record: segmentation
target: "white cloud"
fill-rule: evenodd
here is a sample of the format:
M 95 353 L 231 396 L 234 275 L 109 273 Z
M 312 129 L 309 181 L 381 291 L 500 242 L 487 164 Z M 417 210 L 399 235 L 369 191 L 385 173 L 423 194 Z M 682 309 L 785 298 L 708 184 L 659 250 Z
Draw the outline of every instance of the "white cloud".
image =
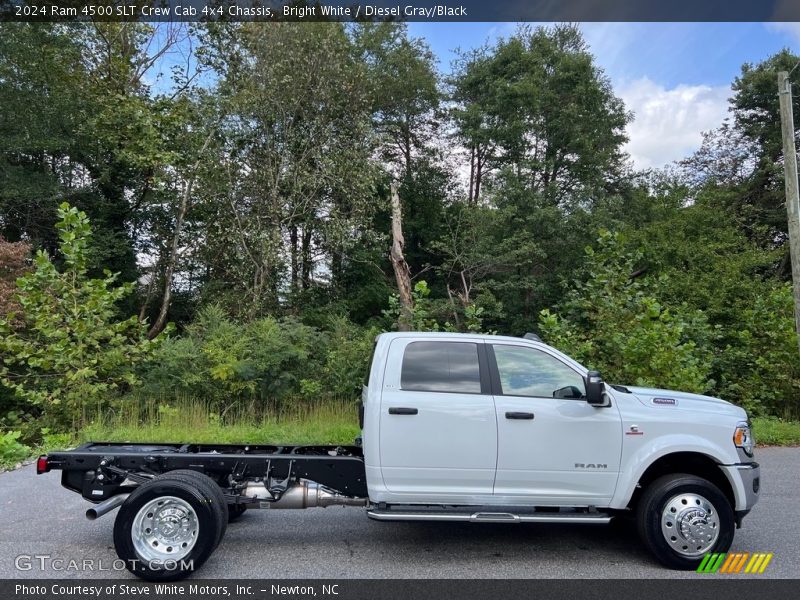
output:
M 774 22 L 765 24 L 767 30 L 777 32 L 788 34 L 790 37 L 794 38 L 794 41 L 800 43 L 800 23 L 796 22 Z
M 630 139 L 626 147 L 637 168 L 661 167 L 673 161 L 682 159 L 699 148 L 702 141 L 702 132 L 719 127 L 726 116 L 731 89 L 727 86 L 683 85 L 668 89 L 646 77 L 615 86 L 617 95 L 621 97 L 628 109 L 634 112 L 635 119 L 628 127 L 627 132 Z

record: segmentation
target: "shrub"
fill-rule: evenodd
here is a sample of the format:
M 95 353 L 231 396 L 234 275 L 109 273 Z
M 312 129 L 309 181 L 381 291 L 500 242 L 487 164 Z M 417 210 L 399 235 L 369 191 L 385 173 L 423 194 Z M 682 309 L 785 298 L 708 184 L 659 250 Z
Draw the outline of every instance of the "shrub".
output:
M 122 320 L 117 317 L 117 303 L 133 290 L 131 283 L 117 284 L 116 275 L 106 272 L 104 279 L 90 279 L 87 275 L 87 252 L 91 229 L 86 215 L 64 203 L 58 210 L 59 249 L 64 263 L 64 271 L 59 271 L 51 258 L 43 250 L 37 253 L 33 270 L 17 280 L 18 301 L 21 308 L 20 315 L 0 316 L 0 382 L 25 402 L 24 420 L 36 417 L 48 424 L 63 428 L 79 417 L 82 409 L 88 404 L 100 405 L 108 398 L 137 384 L 135 367 L 149 357 L 159 342 L 147 340 L 145 324 L 139 322 L 135 316 Z M 14 411 L 17 420 L 21 411 Z
M 719 396 L 738 403 L 755 415 L 770 414 L 787 418 L 797 418 L 800 414 L 800 365 L 794 321 L 791 284 L 776 285 L 764 284 L 760 293 L 752 299 L 750 305 L 741 307 L 736 326 L 729 331 L 726 337 L 727 342 L 718 355 L 716 367 L 720 375 Z
M 702 313 L 684 305 L 665 307 L 656 297 L 659 286 L 630 279 L 640 255 L 625 253 L 619 235 L 602 231 L 596 251 L 587 248 L 587 268 L 590 275 L 586 281 L 576 281 L 556 314 L 544 309 L 540 316 L 540 324 L 547 341 L 583 362 L 602 371 L 607 380 L 634 385 L 664 387 L 704 393 L 715 385 L 710 378 L 712 355 L 709 344 L 713 334 Z
M 208 306 L 201 310 L 195 323 L 189 326 L 184 337 L 165 341 L 150 364 L 142 372 L 144 393 L 154 395 L 187 394 L 212 400 L 220 405 L 252 400 L 262 403 L 277 402 L 296 395 L 311 399 L 321 395 L 354 397 L 360 389 L 376 330 L 362 328 L 341 317 L 331 319 L 329 332 L 305 325 L 292 317 L 279 318 L 267 317 L 246 323 L 235 322 L 218 306 Z
M 367 374 L 367 370 L 375 338 L 380 331 L 376 328 L 362 328 L 343 318 L 339 317 L 332 320 L 324 366 L 322 374 L 321 389 L 331 395 L 341 398 L 359 398 L 361 387 Z
M 0 436 L 0 465 L 5 466 L 12 466 L 30 456 L 32 449 L 18 441 L 21 435 L 20 431 L 10 431 Z

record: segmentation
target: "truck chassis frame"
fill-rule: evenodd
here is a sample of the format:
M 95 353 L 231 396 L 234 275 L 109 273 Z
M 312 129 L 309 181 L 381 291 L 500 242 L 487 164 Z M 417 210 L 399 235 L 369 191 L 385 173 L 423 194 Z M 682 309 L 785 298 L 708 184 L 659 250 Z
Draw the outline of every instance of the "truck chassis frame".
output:
M 205 474 L 219 484 L 232 504 L 252 501 L 234 491 L 235 482 L 242 480 L 262 480 L 273 496 L 278 500 L 291 484 L 302 479 L 315 482 L 347 498 L 365 498 L 367 494 L 366 478 L 362 448 L 355 446 L 283 446 L 204 444 L 87 443 L 73 450 L 52 453 L 39 459 L 36 470 L 41 473 L 56 469 L 62 471 L 62 485 L 92 502 L 102 502 L 115 495 L 126 493 L 155 476 L 175 470 L 190 469 Z

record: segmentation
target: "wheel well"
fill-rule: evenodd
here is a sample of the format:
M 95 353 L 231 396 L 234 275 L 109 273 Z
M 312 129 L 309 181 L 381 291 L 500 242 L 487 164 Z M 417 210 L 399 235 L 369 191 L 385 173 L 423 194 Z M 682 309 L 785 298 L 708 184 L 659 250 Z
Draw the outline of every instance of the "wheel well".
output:
M 706 455 L 694 452 L 679 452 L 666 455 L 653 462 L 645 471 L 640 478 L 628 507 L 634 508 L 644 489 L 653 481 L 662 476 L 674 473 L 684 473 L 697 476 L 708 480 L 721 490 L 730 503 L 731 507 L 735 507 L 735 498 L 732 486 L 716 461 Z

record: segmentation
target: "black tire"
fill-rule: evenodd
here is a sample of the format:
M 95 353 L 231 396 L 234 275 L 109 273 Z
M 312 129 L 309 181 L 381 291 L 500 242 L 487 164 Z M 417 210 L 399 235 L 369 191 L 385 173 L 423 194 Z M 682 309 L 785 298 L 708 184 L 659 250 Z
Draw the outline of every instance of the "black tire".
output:
M 212 507 L 219 513 L 218 528 L 218 535 L 215 547 L 218 546 L 225 534 L 229 520 L 228 505 L 221 489 L 211 478 L 204 474 L 190 469 L 177 469 L 157 476 L 155 479 L 174 478 L 193 483 L 202 489 L 206 494 L 209 499 L 213 499 L 211 503 Z
M 153 479 L 134 490 L 120 508 L 114 524 L 114 544 L 118 557 L 123 560 L 127 569 L 132 573 L 145 580 L 163 582 L 183 579 L 202 566 L 213 552 L 219 541 L 219 522 L 222 514 L 215 507 L 216 499 L 203 487 L 199 486 L 191 478 L 162 476 Z M 174 497 L 182 501 L 191 508 L 196 518 L 196 532 L 191 539 L 193 544 L 187 554 L 179 556 L 175 560 L 159 562 L 137 552 L 135 538 L 142 540 L 136 534 L 136 517 L 145 506 L 164 497 Z
M 642 541 L 654 555 L 659 562 L 670 568 L 683 570 L 696 569 L 706 553 L 726 553 L 733 542 L 735 527 L 733 510 L 728 499 L 715 485 L 704 479 L 690 474 L 673 474 L 661 477 L 652 482 L 645 490 L 637 506 L 637 528 Z M 692 498 L 700 497 L 710 503 L 711 512 L 698 520 L 709 535 L 713 535 L 715 530 L 719 530 L 716 540 L 709 548 L 704 547 L 710 540 L 695 547 L 678 531 L 667 539 L 667 534 L 662 528 L 662 516 L 665 528 L 680 527 L 677 522 L 673 523 L 668 517 L 672 511 L 666 507 L 673 504 L 684 504 L 688 507 L 675 513 L 680 520 L 681 513 L 688 515 L 694 508 L 692 504 L 683 502 L 682 495 Z M 700 552 L 702 547 L 702 553 L 691 557 L 683 552 Z M 713 514 L 716 518 L 716 523 L 712 526 Z
M 245 512 L 247 510 L 247 506 L 240 504 L 228 504 L 228 522 L 231 523 L 238 520 Z

